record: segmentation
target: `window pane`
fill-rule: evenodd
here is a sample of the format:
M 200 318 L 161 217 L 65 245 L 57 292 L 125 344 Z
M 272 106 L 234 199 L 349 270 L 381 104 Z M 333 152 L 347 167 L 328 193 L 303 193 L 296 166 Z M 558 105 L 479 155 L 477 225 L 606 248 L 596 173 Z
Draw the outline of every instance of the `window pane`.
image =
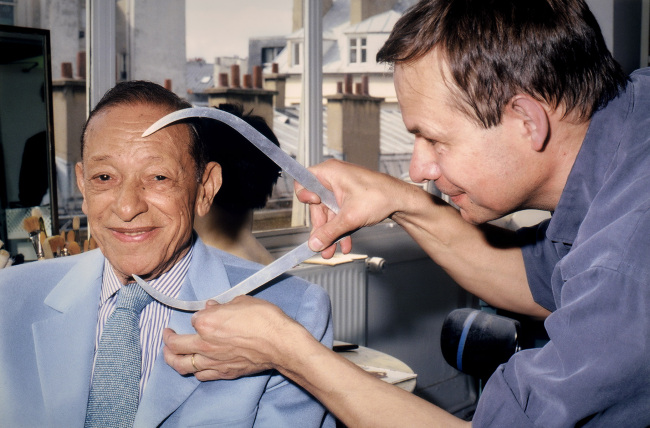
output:
M 293 56 L 292 61 L 293 65 L 300 65 L 300 56 L 301 51 L 300 48 L 300 44 L 296 42 L 294 42 L 293 47 Z
M 12 2 L 0 2 L 0 24 L 5 25 L 14 25 L 14 7 Z
M 272 62 L 276 55 L 274 48 L 270 47 L 264 47 L 266 48 L 262 48 L 262 55 L 261 53 L 262 59 L 262 63 L 265 64 Z
M 295 8 L 301 8 L 301 1 L 287 0 L 234 2 L 230 0 L 161 0 L 157 2 L 140 2 L 117 0 L 114 26 L 116 67 L 114 71 L 117 80 L 146 79 L 166 86 L 198 107 L 236 101 L 230 97 L 234 85 L 245 86 L 252 81 L 254 66 L 263 66 L 262 89 L 272 92 L 270 105 L 253 105 L 244 100 L 245 108 L 263 116 L 270 122 L 283 150 L 298 157 L 302 98 L 303 65 L 305 57 L 302 15 Z M 396 105 L 392 80 L 388 68 L 373 62 L 376 51 L 368 51 L 368 46 L 380 47 L 395 22 L 389 23 L 369 41 L 366 34 L 349 33 L 355 26 L 350 23 L 349 3 L 342 7 L 335 1 L 331 8 L 323 11 L 322 32 L 329 35 L 323 42 L 323 158 L 333 157 L 363 163 L 365 159 L 353 159 L 351 136 L 335 134 L 341 124 L 327 123 L 328 111 L 332 107 L 327 97 L 336 93 L 350 74 L 353 90 L 366 76 L 369 83 L 369 95 L 386 100 L 381 106 L 381 126 L 364 120 L 355 125 L 377 130 L 373 147 L 381 145 L 381 153 L 367 156 L 375 163 L 374 168 L 402 177 L 407 175 L 412 138 L 404 129 Z M 70 20 L 68 14 L 57 18 L 58 8 L 41 9 L 41 21 L 75 26 L 57 34 L 65 34 L 53 40 L 52 53 L 53 79 L 61 80 L 62 63 L 69 62 L 73 71 L 73 78 L 66 82 L 66 87 L 74 85 L 74 103 L 56 111 L 69 111 L 68 129 L 62 130 L 63 139 L 57 139 L 57 147 L 70 148 L 65 161 L 72 166 L 78 159 L 78 141 L 85 114 L 83 78 L 86 43 L 85 2 L 76 2 L 78 9 L 76 19 Z M 261 228 L 285 227 L 289 222 L 294 186 L 290 178 L 280 177 L 266 208 L 255 213 Z M 71 213 L 81 204 L 72 172 L 60 184 L 69 188 Z M 15 25 L 32 26 L 38 17 L 34 16 L 27 22 L 16 22 Z M 338 46 L 349 39 L 348 64 L 345 60 L 345 46 Z M 367 63 L 363 75 L 359 73 L 359 62 Z
M 289 83 L 284 73 L 302 64 L 302 37 L 290 37 L 294 32 L 300 30 L 293 21 L 294 0 L 234 2 L 230 0 L 185 0 L 186 10 L 188 59 L 200 55 L 220 67 L 218 73 L 227 75 L 230 90 L 221 86 L 218 75 L 214 76 L 212 86 L 201 89 L 208 92 L 202 104 L 213 106 L 223 103 L 243 103 L 245 111 L 253 110 L 253 114 L 262 116 L 278 139 L 283 150 L 295 156 L 297 147 L 292 133 L 297 133 L 298 121 L 295 117 L 287 123 L 282 123 L 284 129 L 279 129 L 278 122 L 283 122 L 277 102 L 284 102 L 284 97 L 273 96 L 277 88 L 284 89 L 291 84 L 292 91 L 299 82 L 298 78 Z M 282 176 L 278 179 L 264 209 L 255 210 L 254 230 L 263 230 L 285 228 L 291 225 L 293 183 L 290 178 Z M 240 66 L 240 89 L 236 92 L 232 90 L 234 85 L 231 67 L 235 62 Z M 254 81 L 256 70 L 262 71 L 259 81 Z M 262 174 L 251 171 L 254 180 Z M 199 55 L 192 55 L 194 49 Z

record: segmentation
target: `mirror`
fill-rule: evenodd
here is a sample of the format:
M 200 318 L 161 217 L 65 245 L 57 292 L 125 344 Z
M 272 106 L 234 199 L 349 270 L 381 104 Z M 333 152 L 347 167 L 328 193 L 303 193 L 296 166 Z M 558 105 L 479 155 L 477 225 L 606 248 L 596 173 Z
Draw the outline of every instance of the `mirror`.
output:
M 24 220 L 36 213 L 35 207 L 39 209 L 43 219 L 42 226 L 48 236 L 52 236 L 52 231 L 58 231 L 57 216 L 57 202 L 55 175 L 49 30 L 0 25 L 0 122 L 0 238 L 12 256 L 22 254 L 26 260 L 36 260 L 36 253 L 25 228 Z

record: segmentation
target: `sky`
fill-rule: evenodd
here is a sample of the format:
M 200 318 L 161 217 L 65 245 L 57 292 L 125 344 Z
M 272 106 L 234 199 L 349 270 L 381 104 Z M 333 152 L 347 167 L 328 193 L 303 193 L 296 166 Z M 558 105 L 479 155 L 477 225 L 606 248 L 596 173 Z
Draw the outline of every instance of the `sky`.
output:
M 248 38 L 284 35 L 291 33 L 292 21 L 292 10 L 293 0 L 186 0 L 186 54 L 188 59 L 200 57 L 209 62 L 213 62 L 216 56 L 238 56 L 244 58 L 248 57 Z

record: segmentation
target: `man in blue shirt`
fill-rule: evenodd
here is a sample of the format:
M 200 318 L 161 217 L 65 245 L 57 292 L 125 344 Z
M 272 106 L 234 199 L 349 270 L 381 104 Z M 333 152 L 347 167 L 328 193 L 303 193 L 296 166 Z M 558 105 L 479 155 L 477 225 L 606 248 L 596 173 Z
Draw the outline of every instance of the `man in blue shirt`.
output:
M 405 182 L 335 160 L 312 168 L 321 181 L 335 192 L 341 208 L 337 216 L 327 210 L 315 194 L 297 186 L 298 199 L 312 205 L 311 247 L 327 256 L 334 252 L 333 242 L 345 233 L 390 218 L 402 226 L 459 285 L 496 307 L 544 318 L 550 340 L 545 347 L 518 352 L 491 376 L 481 396 L 471 425 L 478 427 L 538 427 L 609 426 L 645 427 L 650 425 L 650 249 L 650 70 L 642 70 L 627 78 L 608 51 L 595 18 L 582 0 L 421 0 L 398 21 L 377 59 L 393 64 L 395 85 L 404 123 L 415 139 L 410 175 L 414 182 L 432 181 L 457 207 L 453 207 Z M 366 376 L 308 338 L 301 327 L 266 310 L 264 319 L 294 339 L 289 346 L 278 337 L 259 337 L 243 322 L 262 323 L 252 315 L 253 298 L 242 298 L 230 305 L 214 306 L 196 316 L 205 326 L 229 324 L 229 328 L 215 331 L 203 348 L 204 363 L 222 374 L 240 354 L 261 366 L 276 368 L 304 386 L 349 426 L 463 426 L 468 424 L 421 400 Z M 552 211 L 551 220 L 515 234 L 484 223 L 512 212 L 526 208 Z M 170 336 L 165 340 L 172 353 L 167 360 L 178 370 L 185 371 L 186 354 L 197 349 L 190 337 Z M 350 239 L 341 240 L 342 251 L 350 251 Z M 247 337 L 247 346 L 238 346 L 240 335 Z M 238 374 L 256 370 L 252 365 Z

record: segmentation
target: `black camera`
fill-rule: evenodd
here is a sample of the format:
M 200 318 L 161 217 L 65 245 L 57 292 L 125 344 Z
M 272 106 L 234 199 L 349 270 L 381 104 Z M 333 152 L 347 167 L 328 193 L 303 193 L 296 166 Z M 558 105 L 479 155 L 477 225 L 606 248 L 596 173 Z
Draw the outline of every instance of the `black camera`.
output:
M 463 308 L 452 311 L 446 318 L 443 324 L 441 335 L 441 347 L 444 358 L 450 365 L 458 370 L 486 381 L 500 364 L 507 362 L 513 354 L 520 350 L 520 335 L 521 325 L 519 321 L 506 317 L 471 308 Z

